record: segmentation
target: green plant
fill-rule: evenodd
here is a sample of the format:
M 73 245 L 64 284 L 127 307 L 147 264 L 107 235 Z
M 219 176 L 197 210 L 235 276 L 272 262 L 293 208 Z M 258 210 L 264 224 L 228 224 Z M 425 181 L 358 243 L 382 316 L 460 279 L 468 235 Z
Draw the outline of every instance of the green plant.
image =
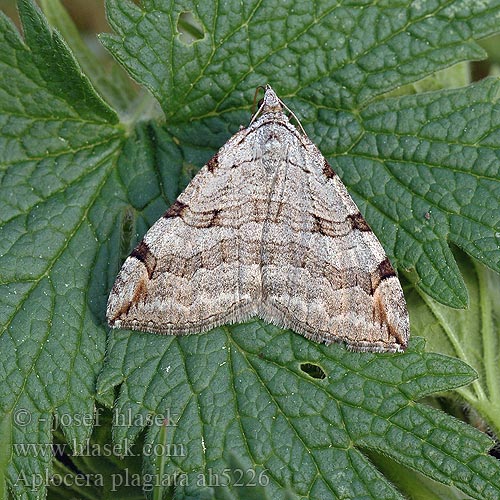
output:
M 0 392 L 0 494 L 9 487 L 17 498 L 35 498 L 45 490 L 46 471 L 52 468 L 53 423 L 58 425 L 57 439 L 77 449 L 91 437 L 95 401 L 115 410 L 114 443 L 123 450 L 140 437 L 139 450 L 154 450 L 157 443 L 179 453 L 144 453 L 143 472 L 153 478 L 148 494 L 153 497 L 204 498 L 360 498 L 444 498 L 458 490 L 477 499 L 500 497 L 500 464 L 486 453 L 493 443 L 484 433 L 417 400 L 458 388 L 458 393 L 498 432 L 498 360 L 498 332 L 494 297 L 498 296 L 498 276 L 476 262 L 500 271 L 498 203 L 500 197 L 498 113 L 499 82 L 495 77 L 458 89 L 439 89 L 443 81 L 463 84 L 463 67 L 445 70 L 449 80 L 432 76 L 425 82 L 436 91 L 405 96 L 419 87 L 399 89 L 457 63 L 486 57 L 476 40 L 497 32 L 500 2 L 368 2 L 358 4 L 258 2 L 251 3 L 144 0 L 141 7 L 129 1 L 107 0 L 107 15 L 114 33 L 101 36 L 102 43 L 145 90 L 137 92 L 118 68 L 108 75 L 87 51 L 57 0 L 40 1 L 56 32 L 31 0 L 19 1 L 24 40 L 5 16 L 0 16 L 0 218 Z M 118 268 L 134 244 L 180 192 L 195 172 L 248 118 L 255 87 L 268 81 L 300 118 L 305 129 L 339 173 L 393 261 L 407 276 L 413 335 L 407 354 L 391 355 L 346 352 L 340 345 L 322 346 L 258 321 L 217 329 L 205 335 L 177 338 L 122 331 L 110 331 L 106 347 L 105 302 Z M 82 472 L 107 475 L 124 466 L 116 455 L 86 456 L 73 461 Z M 117 495 L 106 479 L 101 486 L 95 479 L 91 487 L 75 488 L 83 498 L 109 498 Z M 387 468 L 387 456 L 409 475 L 399 478 L 382 474 L 372 462 Z M 449 246 L 450 241 L 475 259 L 459 254 L 463 276 Z M 104 446 L 110 438 L 97 427 L 91 441 Z M 139 483 L 120 490 L 120 495 L 141 495 Z M 428 335 L 436 353 L 426 352 L 420 335 Z M 54 472 L 74 475 L 74 471 L 56 461 Z M 419 474 L 448 486 L 442 490 L 428 485 Z M 71 495 L 71 489 L 51 489 L 53 497 Z M 448 307 L 464 308 L 471 302 L 471 311 L 457 313 Z M 126 466 L 138 472 L 138 457 Z M 471 331 L 459 331 L 466 322 Z

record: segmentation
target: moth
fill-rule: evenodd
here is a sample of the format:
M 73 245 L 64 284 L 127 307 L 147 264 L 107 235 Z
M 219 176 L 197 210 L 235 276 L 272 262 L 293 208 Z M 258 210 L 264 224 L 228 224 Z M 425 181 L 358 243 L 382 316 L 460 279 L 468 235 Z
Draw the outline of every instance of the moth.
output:
M 396 352 L 406 349 L 409 336 L 409 318 L 401 286 L 394 270 L 380 243 L 360 213 L 337 174 L 302 129 L 295 128 L 285 112 L 286 107 L 268 84 L 263 99 L 249 126 L 234 134 L 197 174 L 173 204 L 151 228 L 125 261 L 110 293 L 107 308 L 109 326 L 172 335 L 194 334 L 207 331 L 217 326 L 239 322 L 258 317 L 277 326 L 293 330 L 316 342 L 343 342 L 351 349 L 361 351 Z

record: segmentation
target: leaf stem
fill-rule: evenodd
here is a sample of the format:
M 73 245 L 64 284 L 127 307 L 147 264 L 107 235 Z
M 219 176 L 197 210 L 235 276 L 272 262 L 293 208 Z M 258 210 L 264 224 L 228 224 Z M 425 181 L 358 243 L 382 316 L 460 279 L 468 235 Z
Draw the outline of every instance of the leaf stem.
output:
M 165 472 L 167 456 L 167 453 L 163 452 L 160 457 L 159 463 L 157 467 L 157 479 L 156 484 L 153 490 L 153 500 L 162 500 L 164 497 L 163 477 Z M 165 420 L 163 424 L 160 428 L 159 433 L 159 442 L 162 446 L 160 447 L 165 451 L 167 447 L 167 440 L 168 438 L 167 433 L 169 422 Z
M 493 310 L 495 302 L 492 297 L 494 287 L 491 281 L 491 272 L 486 269 L 474 261 L 474 266 L 477 274 L 479 285 L 479 297 L 481 312 L 481 329 L 483 344 L 484 376 L 489 398 L 481 405 L 483 409 L 483 415 L 487 416 L 488 423 L 493 429 L 497 437 L 500 437 L 500 384 L 498 378 L 498 342 L 493 319 Z
M 461 359 L 470 365 L 466 354 L 462 347 L 460 340 L 455 333 L 450 327 L 446 319 L 442 314 L 439 308 L 435 307 L 436 303 L 424 292 L 420 290 L 420 288 L 416 287 L 417 291 L 434 315 L 439 321 L 445 333 L 446 334 L 455 350 L 457 357 Z M 487 399 L 486 395 L 484 392 L 478 379 L 476 379 L 471 384 L 475 391 L 476 395 L 476 400 L 483 400 Z M 470 395 L 469 397 L 465 399 L 470 399 Z
M 126 116 L 122 116 L 122 122 L 129 131 L 137 122 L 142 121 L 153 120 L 161 117 L 161 112 L 157 100 L 148 91 L 143 91 L 130 107 L 134 111 Z
M 491 401 L 500 401 L 500 386 L 497 373 L 498 363 L 498 346 L 496 341 L 493 320 L 493 311 L 491 298 L 489 292 L 489 285 L 488 272 L 486 269 L 474 262 L 479 282 L 482 332 L 483 342 L 483 352 L 485 372 L 486 384 Z

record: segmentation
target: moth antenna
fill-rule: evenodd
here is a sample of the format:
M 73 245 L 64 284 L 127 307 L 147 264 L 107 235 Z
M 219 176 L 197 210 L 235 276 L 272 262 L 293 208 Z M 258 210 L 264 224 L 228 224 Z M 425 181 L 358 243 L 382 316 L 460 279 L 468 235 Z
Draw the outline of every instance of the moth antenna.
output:
M 259 85 L 256 89 L 254 96 L 252 108 L 252 118 L 249 124 L 249 126 L 252 124 L 260 113 L 264 104 L 264 100 L 262 98 L 257 104 L 257 97 L 260 90 L 266 91 L 267 86 Z M 257 106 L 257 111 L 255 111 L 255 110 Z
M 292 110 L 280 99 L 280 102 L 285 110 L 289 113 L 289 118 L 291 115 L 296 122 L 303 134 L 304 135 L 307 137 L 307 135 L 300 121 Z

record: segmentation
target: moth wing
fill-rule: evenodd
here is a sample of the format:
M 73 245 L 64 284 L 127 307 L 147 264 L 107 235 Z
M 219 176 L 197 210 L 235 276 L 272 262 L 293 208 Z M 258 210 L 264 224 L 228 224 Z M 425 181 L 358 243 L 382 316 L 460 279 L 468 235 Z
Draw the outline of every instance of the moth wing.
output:
M 247 130 L 243 130 L 234 135 L 194 178 L 168 211 L 154 224 L 124 263 L 108 299 L 107 318 L 110 326 L 162 333 L 177 334 L 194 333 L 208 330 L 218 325 L 242 321 L 255 314 L 260 296 L 260 241 L 267 200 L 266 185 L 262 170 L 255 167 L 251 139 L 246 141 Z
M 353 350 L 386 351 L 400 351 L 405 349 L 409 335 L 409 321 L 404 296 L 396 274 L 380 243 L 364 219 L 339 178 L 333 171 L 316 146 L 305 137 L 299 138 L 295 134 L 287 133 L 281 148 L 288 152 L 286 160 L 276 165 L 276 177 L 270 197 L 270 209 L 263 230 L 262 271 L 263 301 L 261 315 L 268 321 L 296 331 L 313 340 L 326 342 L 343 341 Z

